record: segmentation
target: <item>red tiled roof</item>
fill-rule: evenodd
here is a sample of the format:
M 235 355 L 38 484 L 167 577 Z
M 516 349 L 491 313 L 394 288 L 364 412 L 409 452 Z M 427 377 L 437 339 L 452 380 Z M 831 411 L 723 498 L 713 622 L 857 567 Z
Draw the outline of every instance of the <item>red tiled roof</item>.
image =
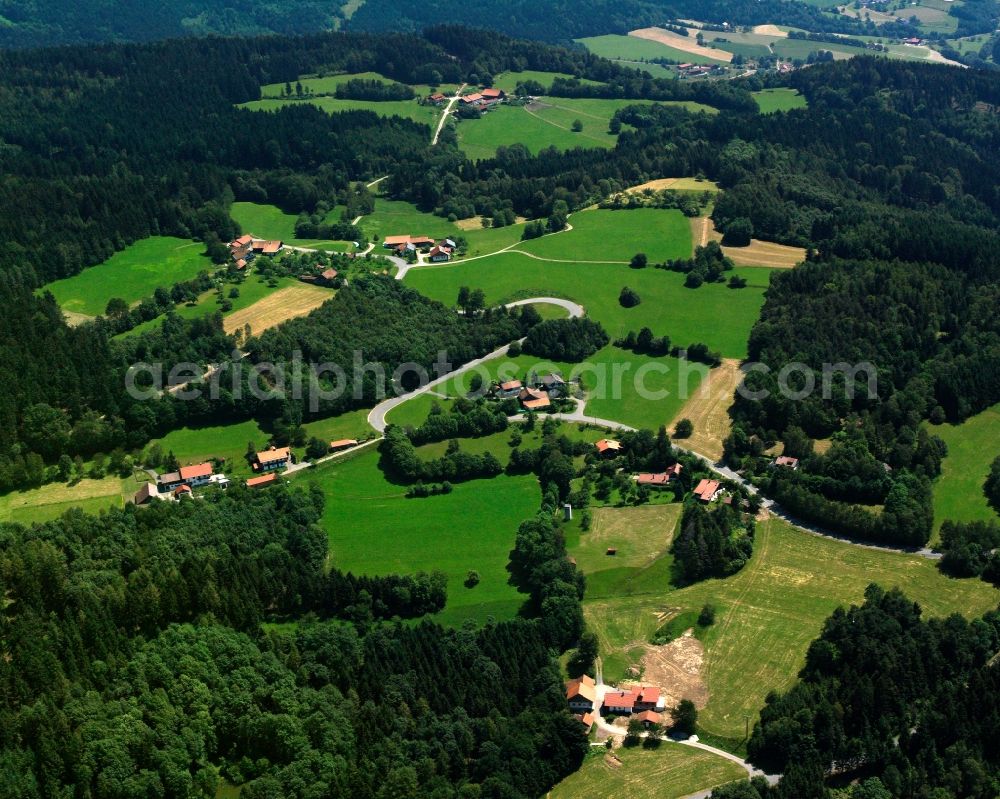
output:
M 410 235 L 396 235 L 394 236 L 386 236 L 383 243 L 387 246 L 395 246 L 401 244 L 405 244 L 410 242 Z
M 478 93 L 474 93 L 472 94 L 466 95 L 461 98 L 462 102 L 467 103 L 473 103 L 484 99 L 482 94 Z
M 692 493 L 705 501 L 709 501 L 713 495 L 717 492 L 720 486 L 719 481 L 707 479 L 701 480 Z
M 503 94 L 502 90 L 494 88 L 486 88 L 481 91 L 481 95 L 485 98 L 499 98 Z
M 157 493 L 156 488 L 153 484 L 148 483 L 144 483 L 136 493 L 134 497 L 134 502 L 136 505 L 140 505 L 152 498 Z
M 290 450 L 287 446 L 280 448 L 276 448 L 256 453 L 257 461 L 262 464 L 271 463 L 276 461 L 287 460 L 290 458 Z
M 247 264 L 245 260 L 241 258 L 236 261 L 235 265 L 238 270 L 244 270 Z
M 637 694 L 633 691 L 622 691 L 606 694 L 604 700 L 605 707 L 628 709 L 633 708 L 637 698 Z
M 188 485 L 183 484 L 176 487 L 173 492 L 174 496 L 178 496 L 182 494 L 192 494 L 192 489 Z
M 336 269 L 331 268 L 325 270 L 321 273 L 321 277 L 327 280 L 332 280 L 336 278 L 338 274 Z
M 782 466 L 787 466 L 794 467 L 798 465 L 799 461 L 797 458 L 789 456 L 782 455 L 775 459 L 775 465 Z
M 273 472 L 268 474 L 256 477 L 248 478 L 246 481 L 246 487 L 250 488 L 263 486 L 271 483 L 277 481 L 277 474 Z
M 671 476 L 666 473 L 639 473 L 636 479 L 638 485 L 644 485 L 659 486 L 666 485 L 671 481 Z
M 570 700 L 577 696 L 580 696 L 592 702 L 596 701 L 596 685 L 594 680 L 586 674 L 581 677 L 570 681 L 566 683 L 566 699 Z
M 278 252 L 283 246 L 281 241 L 266 241 L 263 245 L 262 250 L 262 254 L 273 254 Z
M 340 440 L 333 441 L 329 444 L 331 449 L 337 449 L 341 448 L 357 446 L 359 441 L 352 439 L 342 439 Z
M 655 705 L 660 699 L 660 690 L 658 687 L 648 686 L 644 686 L 639 689 L 637 701 L 643 704 L 651 704 Z
M 547 396 L 543 398 L 527 400 L 522 400 L 522 404 L 526 409 L 533 410 L 550 407 L 551 403 L 550 399 Z
M 661 719 L 660 714 L 651 710 L 648 710 L 638 714 L 638 720 L 645 723 L 660 723 Z
M 523 388 L 523 383 L 519 380 L 511 380 L 500 384 L 500 389 L 504 391 L 511 391 L 515 389 L 519 389 Z
M 594 444 L 598 452 L 602 454 L 608 451 L 612 451 L 616 452 L 621 450 L 621 445 L 619 441 L 605 439 L 601 439 Z
M 210 476 L 213 472 L 213 466 L 209 463 L 205 462 L 200 464 L 185 466 L 180 467 L 180 475 L 181 479 L 186 480 L 196 479 Z

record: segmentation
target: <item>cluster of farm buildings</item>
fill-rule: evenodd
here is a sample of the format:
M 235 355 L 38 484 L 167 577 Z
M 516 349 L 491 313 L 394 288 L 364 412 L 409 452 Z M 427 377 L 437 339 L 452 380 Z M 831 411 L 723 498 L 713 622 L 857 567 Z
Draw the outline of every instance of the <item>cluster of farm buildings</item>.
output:
M 607 717 L 635 717 L 647 727 L 660 724 L 666 704 L 658 687 L 646 686 L 606 692 L 601 696 L 594 679 L 586 675 L 566 683 L 565 696 L 569 710 L 589 731 L 594 724 L 598 714 Z
M 502 89 L 492 88 L 486 88 L 463 95 L 459 99 L 463 106 L 477 108 L 483 110 L 488 110 L 503 102 L 507 99 L 507 95 Z M 427 101 L 431 104 L 437 106 L 445 106 L 450 99 L 444 94 L 438 92 L 428 96 Z
M 428 260 L 434 263 L 450 261 L 457 246 L 456 242 L 450 238 L 439 241 L 427 236 L 416 236 L 405 234 L 399 235 L 387 236 L 382 244 L 384 248 L 393 251 L 396 255 L 403 256 L 412 253 L 420 252 L 428 255 Z
M 568 390 L 568 384 L 556 371 L 542 376 L 532 375 L 525 380 L 513 379 L 503 382 L 496 382 L 490 387 L 489 395 L 495 399 L 507 399 L 516 398 L 523 410 L 530 411 L 544 411 L 551 407 L 553 399 L 557 399 L 565 396 Z
M 231 259 L 237 270 L 243 270 L 258 255 L 273 256 L 282 250 L 284 245 L 281 240 L 271 240 L 255 239 L 249 235 L 243 235 L 228 243 L 228 247 Z
M 134 505 L 144 505 L 154 500 L 176 501 L 194 495 L 194 489 L 213 486 L 225 491 L 231 483 L 224 473 L 216 473 L 212 462 L 203 462 L 198 464 L 182 466 L 176 471 L 157 475 L 156 482 L 143 484 L 134 496 Z M 262 488 L 278 482 L 280 472 L 295 462 L 290 447 L 272 447 L 256 452 L 250 457 L 250 465 L 254 475 L 243 482 L 247 488 Z M 329 443 L 329 452 L 334 453 L 357 447 L 360 443 L 354 439 L 341 439 Z

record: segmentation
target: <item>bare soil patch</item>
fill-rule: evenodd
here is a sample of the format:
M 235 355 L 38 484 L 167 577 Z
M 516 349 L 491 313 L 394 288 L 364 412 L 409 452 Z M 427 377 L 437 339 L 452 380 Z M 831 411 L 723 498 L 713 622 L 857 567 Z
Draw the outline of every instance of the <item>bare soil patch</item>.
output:
M 304 284 L 300 286 L 291 286 L 278 290 L 248 307 L 234 313 L 224 319 L 224 328 L 227 333 L 232 333 L 249 325 L 253 334 L 256 335 L 289 319 L 305 315 L 335 295 L 331 291 L 317 287 Z
M 457 220 L 454 224 L 460 229 L 464 231 L 471 231 L 480 230 L 484 228 L 483 221 L 484 217 L 480 216 L 476 216 L 467 219 Z M 517 216 L 514 224 L 522 224 L 528 221 L 526 217 Z
M 682 699 L 690 699 L 700 709 L 707 705 L 709 697 L 707 685 L 702 675 L 705 654 L 703 644 L 689 630 L 669 644 L 658 646 L 648 646 L 641 662 L 643 669 L 643 683 L 661 688 L 666 713 L 677 706 Z
M 732 62 L 733 54 L 726 51 L 709 48 L 699 45 L 694 37 L 685 37 L 661 28 L 652 27 L 630 31 L 628 35 L 657 42 L 691 54 L 705 57 L 724 62 Z
M 678 420 L 684 418 L 690 419 L 694 427 L 694 433 L 681 444 L 714 460 L 720 460 L 723 454 L 723 442 L 731 434 L 731 421 L 728 412 L 733 403 L 734 394 L 743 376 L 739 361 L 734 359 L 724 359 L 721 365 L 711 370 L 694 395 L 689 398 L 667 428 L 671 431 Z
M 93 321 L 94 317 L 84 314 L 76 312 L 63 310 L 63 316 L 68 326 L 74 327 L 88 322 Z

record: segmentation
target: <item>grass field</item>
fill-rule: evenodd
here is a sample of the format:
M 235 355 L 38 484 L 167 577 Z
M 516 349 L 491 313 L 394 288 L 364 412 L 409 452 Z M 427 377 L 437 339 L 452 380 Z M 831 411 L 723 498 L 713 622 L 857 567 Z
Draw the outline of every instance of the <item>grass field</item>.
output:
M 929 431 L 943 439 L 948 447 L 948 454 L 942 463 L 942 474 L 934 486 L 935 537 L 943 520 L 968 521 L 997 519 L 997 515 L 989 506 L 983 493 L 983 486 L 991 463 L 1000 453 L 1000 403 L 957 426 L 948 424 L 929 427 Z
M 419 499 L 406 499 L 404 487 L 389 484 L 377 467 L 378 453 L 371 449 L 345 461 L 335 461 L 306 472 L 296 480 L 318 483 L 328 500 L 321 523 L 329 534 L 331 563 L 338 568 L 360 574 L 411 573 L 418 570 L 443 570 L 448 576 L 448 605 L 435 619 L 446 624 L 459 624 L 467 618 L 483 622 L 492 617 L 499 620 L 513 618 L 525 598 L 507 583 L 506 565 L 519 523 L 533 515 L 541 498 L 535 476 L 513 477 L 502 476 L 489 481 L 474 481 L 456 485 L 452 494 Z M 479 571 L 482 581 L 471 590 L 462 585 L 469 570 Z
M 131 498 L 141 485 L 131 477 L 123 479 L 114 475 L 98 480 L 86 478 L 71 485 L 60 483 L 50 483 L 39 488 L 0 495 L 0 522 L 15 522 L 25 524 L 44 522 L 56 518 L 71 508 L 79 508 L 88 513 L 94 514 L 112 507 L 122 508 L 126 498 Z
M 649 268 L 633 271 L 625 262 L 637 251 L 645 251 L 652 261 L 691 254 L 691 233 L 687 220 L 678 212 L 644 209 L 634 211 L 587 211 L 572 216 L 573 231 L 525 243 L 517 247 L 540 257 L 558 259 L 565 262 L 538 260 L 516 252 L 440 267 L 424 267 L 409 271 L 405 282 L 428 296 L 452 306 L 461 285 L 484 289 L 489 305 L 531 296 L 561 296 L 577 301 L 615 337 L 648 325 L 657 335 L 668 334 L 674 342 L 686 344 L 701 341 L 730 358 L 745 358 L 748 333 L 758 315 L 770 272 L 758 269 L 736 269 L 736 273 L 749 279 L 748 288 L 733 291 L 722 284 L 707 285 L 695 290 L 683 288 L 683 274 Z M 641 305 L 627 310 L 618 303 L 619 291 L 627 284 L 642 297 Z M 592 258 L 608 259 L 614 263 L 583 263 Z
M 494 157 L 497 147 L 523 143 L 533 154 L 549 146 L 565 151 L 576 147 L 614 147 L 618 137 L 608 133 L 608 126 L 616 110 L 631 105 L 649 105 L 632 100 L 552 98 L 544 97 L 529 106 L 505 106 L 484 115 L 481 119 L 460 121 L 457 128 L 460 147 L 473 160 Z M 681 106 L 693 111 L 717 112 L 715 108 L 694 102 L 663 103 Z M 583 130 L 575 133 L 571 127 L 577 119 L 583 124 Z
M 604 35 L 575 40 L 594 54 L 609 59 L 629 61 L 639 61 L 664 58 L 691 63 L 717 63 L 716 59 L 684 52 L 654 41 L 631 36 L 619 35 Z M 649 67 L 658 66 L 650 63 Z
M 807 107 L 806 98 L 793 89 L 787 88 L 777 88 L 775 89 L 767 89 L 752 93 L 760 109 L 760 112 L 765 114 Z
M 304 90 L 310 90 L 314 94 L 333 94 L 339 86 L 353 79 L 376 80 L 382 83 L 395 83 L 393 80 L 375 72 L 342 74 L 319 77 L 301 77 L 300 81 Z M 281 98 L 285 87 L 285 83 L 276 83 L 261 86 L 261 98 Z M 454 84 L 442 84 L 434 88 L 443 93 L 449 94 L 454 92 L 458 87 Z M 419 97 L 430 92 L 430 86 L 415 84 L 411 86 Z M 295 82 L 292 82 L 292 90 L 295 91 Z
M 379 245 L 386 236 L 404 234 L 427 235 L 438 239 L 464 237 L 468 242 L 467 257 L 495 252 L 519 241 L 523 230 L 523 224 L 518 224 L 500 228 L 484 228 L 480 225 L 469 224 L 470 220 L 464 220 L 465 224 L 453 223 L 444 218 L 421 211 L 408 202 L 376 198 L 374 213 L 363 218 L 360 224 L 370 240 L 376 242 L 376 253 L 380 252 Z
M 228 477 L 246 477 L 252 475 L 245 458 L 248 442 L 254 442 L 255 446 L 262 448 L 271 437 L 254 420 L 229 424 L 192 428 L 180 428 L 172 431 L 162 438 L 150 443 L 159 445 L 164 453 L 173 452 L 181 465 L 193 464 L 214 458 L 223 458 L 226 462 L 224 470 Z
M 195 277 L 201 270 L 212 270 L 216 268 L 203 254 L 204 244 L 172 237 L 151 237 L 134 243 L 101 264 L 87 268 L 77 275 L 47 284 L 42 290 L 51 291 L 63 310 L 90 316 L 103 314 L 109 299 L 117 297 L 131 303 L 152 294 L 157 287 L 169 287 L 179 281 Z
M 698 721 L 708 733 L 731 739 L 743 738 L 746 716 L 756 717 L 768 692 L 788 689 L 802 665 L 808 644 L 819 634 L 824 619 L 838 606 L 862 601 L 864 588 L 874 580 L 888 588 L 899 586 L 931 616 L 959 613 L 972 617 L 998 605 L 1000 591 L 979 580 L 954 580 L 941 575 L 933 561 L 914 556 L 877 551 L 806 534 L 775 518 L 758 524 L 754 558 L 741 572 L 725 580 L 710 580 L 679 590 L 671 589 L 665 578 L 671 568 L 668 554 L 654 565 L 634 569 L 629 584 L 632 596 L 590 597 L 584 601 L 588 623 L 599 636 L 606 680 L 620 679 L 625 667 L 633 661 L 665 616 L 696 612 L 708 601 L 718 608 L 717 622 L 700 635 L 706 648 L 702 678 L 707 682 L 708 702 Z M 619 585 L 630 575 L 621 575 Z
M 587 599 L 608 598 L 630 594 L 632 585 L 637 577 L 645 584 L 650 578 L 650 570 L 656 571 L 658 578 L 669 579 L 669 573 L 664 573 L 661 567 L 669 561 L 665 556 L 673 539 L 682 509 L 681 504 L 652 504 L 634 507 L 618 508 L 594 508 L 591 529 L 582 533 L 577 525 L 569 527 L 567 533 L 567 550 L 587 577 Z M 614 557 L 606 554 L 608 548 L 617 548 L 617 553 Z
M 573 230 L 524 242 L 518 249 L 540 257 L 563 260 L 614 262 L 628 262 L 635 253 L 644 252 L 652 263 L 669 259 L 690 257 L 692 252 L 692 236 L 689 222 L 679 210 L 636 209 L 628 211 L 592 210 L 573 214 L 570 220 Z
M 488 304 L 494 304 L 530 296 L 562 296 L 583 304 L 589 315 L 603 323 L 612 339 L 647 325 L 658 335 L 668 334 L 674 342 L 686 344 L 701 341 L 722 353 L 724 357 L 745 358 L 748 334 L 759 313 L 769 278 L 769 271 L 757 269 L 736 269 L 734 273 L 749 279 L 748 288 L 733 291 L 722 284 L 705 285 L 698 289 L 688 289 L 683 286 L 684 275 L 662 270 L 632 270 L 627 265 L 544 262 L 514 253 L 506 253 L 494 257 L 442 267 L 418 268 L 407 273 L 406 283 L 429 297 L 453 305 L 460 285 L 484 289 Z M 618 302 L 619 292 L 625 284 L 634 289 L 643 300 L 638 307 L 623 309 Z
M 240 312 L 274 293 L 289 287 L 302 286 L 303 284 L 293 278 L 279 278 L 275 287 L 252 272 L 244 281 L 238 285 L 239 297 L 229 299 L 229 292 L 234 286 L 226 284 L 222 292 L 232 304 L 232 310 L 223 316 L 226 318 Z M 217 294 L 213 289 L 202 294 L 195 303 L 175 306 L 175 311 L 180 318 L 190 319 L 202 317 L 220 310 L 217 300 Z M 130 331 L 120 334 L 116 338 L 138 335 L 160 326 L 165 317 L 161 316 L 138 325 Z
M 261 238 L 280 240 L 290 245 L 347 252 L 353 249 L 351 242 L 305 239 L 296 239 L 295 234 L 296 215 L 288 214 L 275 206 L 248 202 L 234 202 L 229 213 L 245 232 Z M 327 221 L 339 220 L 340 209 L 336 209 L 327 216 Z
M 868 52 L 859 48 L 833 44 L 826 42 L 818 42 L 800 39 L 785 39 L 776 39 L 773 44 L 773 52 L 786 60 L 806 59 L 810 53 L 823 50 L 832 52 L 835 60 L 850 58 Z
M 430 105 L 421 105 L 417 99 L 392 101 L 377 101 L 338 99 L 326 96 L 303 99 L 265 99 L 243 103 L 239 107 L 254 111 L 276 111 L 286 106 L 299 103 L 309 103 L 328 113 L 336 113 L 359 110 L 371 111 L 382 117 L 401 117 L 431 127 L 435 126 L 442 110 Z
M 298 283 L 274 291 L 251 305 L 227 315 L 224 321 L 224 329 L 229 334 L 249 326 L 252 335 L 256 335 L 287 320 L 307 314 L 334 296 L 334 291 L 320 287 Z
M 571 75 L 564 73 L 558 73 L 527 70 L 518 72 L 502 72 L 494 77 L 493 86 L 511 94 L 515 91 L 517 84 L 521 82 L 534 81 L 549 89 L 554 79 L 559 78 L 570 79 Z M 596 81 L 581 78 L 581 83 L 585 85 L 598 85 Z
M 746 778 L 746 770 L 734 763 L 711 753 L 674 743 L 664 743 L 656 750 L 618 748 L 612 757 L 603 748 L 589 755 L 580 769 L 557 785 L 548 795 L 547 799 L 606 799 L 613 796 L 622 799 L 679 799 L 704 789 Z

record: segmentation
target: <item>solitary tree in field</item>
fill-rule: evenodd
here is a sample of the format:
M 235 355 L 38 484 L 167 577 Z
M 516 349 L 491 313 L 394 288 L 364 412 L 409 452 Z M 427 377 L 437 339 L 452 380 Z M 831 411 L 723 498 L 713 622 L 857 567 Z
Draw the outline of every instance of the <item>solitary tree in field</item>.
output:
M 579 118 L 573 121 L 571 128 L 573 132 L 578 133 L 583 131 L 583 123 Z
M 631 268 L 636 269 L 641 269 L 646 267 L 648 263 L 648 258 L 646 254 L 641 252 L 635 254 L 630 261 Z
M 679 420 L 675 426 L 674 433 L 674 438 L 689 438 L 693 432 L 693 424 L 690 419 L 684 418 Z
M 107 303 L 105 311 L 105 315 L 110 318 L 117 318 L 125 315 L 128 311 L 128 305 L 122 298 L 113 297 Z

